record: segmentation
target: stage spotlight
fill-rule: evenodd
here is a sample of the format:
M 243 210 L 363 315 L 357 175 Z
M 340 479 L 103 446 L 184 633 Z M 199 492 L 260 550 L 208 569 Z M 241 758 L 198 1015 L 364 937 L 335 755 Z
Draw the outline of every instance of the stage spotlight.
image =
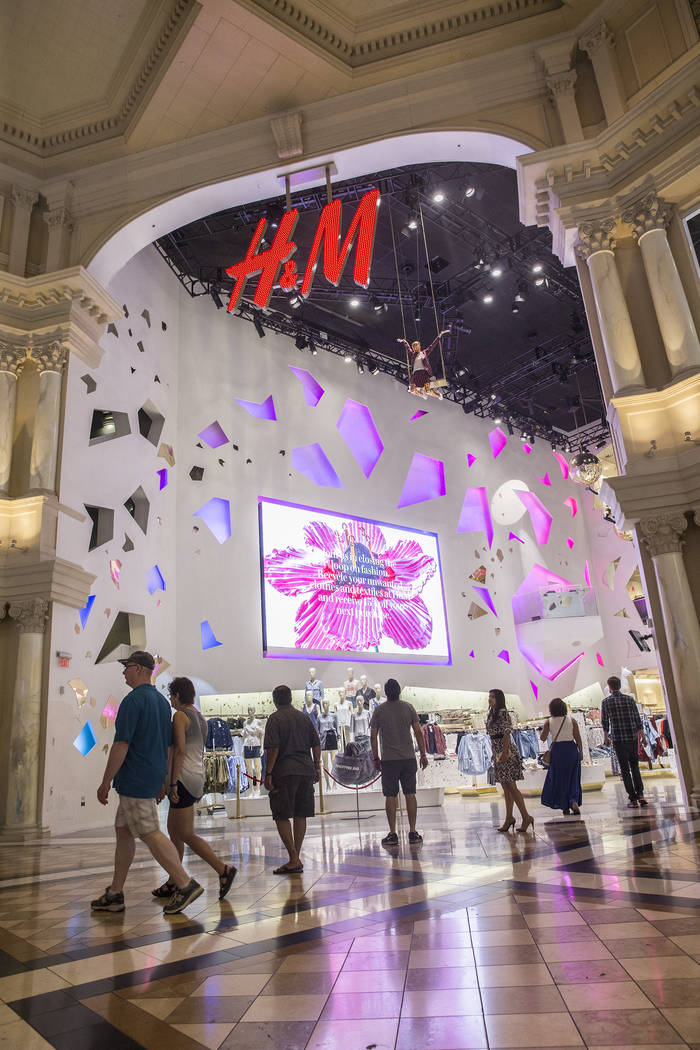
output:
M 294 295 L 290 298 L 289 302 L 292 309 L 299 309 L 303 303 L 301 299 L 298 295 Z
M 355 360 L 357 370 L 360 375 L 364 374 L 365 368 L 362 359 L 358 356 Z
M 476 187 L 472 185 L 468 185 L 465 191 L 465 198 L 473 198 L 476 192 Z
M 369 365 L 368 370 L 370 375 L 375 376 L 380 372 L 379 366 L 374 362 Z
M 418 218 L 412 214 L 408 221 L 408 226 L 409 230 L 416 230 L 418 226 L 419 222 Z
M 536 274 L 542 273 L 544 267 L 542 263 L 536 262 L 532 267 L 532 272 Z
M 301 334 L 298 334 L 295 339 L 295 347 L 299 350 L 303 350 L 307 347 L 308 343 L 307 339 Z
M 491 267 L 490 272 L 493 277 L 499 278 L 504 273 L 503 268 L 500 264 L 496 264 Z
M 346 363 L 352 363 L 353 359 L 353 357 L 350 353 L 346 353 L 344 357 L 345 364 Z
M 494 422 L 496 425 L 500 425 L 503 421 L 501 417 L 497 414 L 494 418 Z
M 210 293 L 212 299 L 217 309 L 223 308 L 224 304 L 221 298 L 217 289 L 213 288 Z
M 265 330 L 260 320 L 257 316 L 253 318 L 253 324 L 259 338 L 264 338 L 266 334 Z
M 311 354 L 315 356 L 318 353 L 313 337 L 309 337 L 309 350 Z
M 534 283 L 536 287 L 540 287 L 544 285 L 546 279 L 541 276 L 536 278 Z
M 284 210 L 280 204 L 273 204 L 267 209 L 266 217 L 272 228 L 276 229 L 284 214 Z
M 487 293 L 482 296 L 482 302 L 486 304 L 490 304 L 494 301 L 494 297 L 491 293 Z
M 439 190 L 433 193 L 432 200 L 435 203 L 440 203 L 444 201 L 446 195 L 441 191 Z
M 379 313 L 383 311 L 384 305 L 375 297 L 370 297 L 370 303 L 375 313 Z
M 357 298 L 353 298 L 349 301 L 349 305 L 353 308 L 356 308 L 360 306 L 360 300 Z
M 521 303 L 525 302 L 527 293 L 527 284 L 523 281 L 518 283 L 517 291 L 515 297 L 515 302 Z
M 515 314 L 519 313 L 519 308 L 520 310 L 519 304 L 517 300 L 514 300 L 511 307 L 511 311 L 514 315 Z

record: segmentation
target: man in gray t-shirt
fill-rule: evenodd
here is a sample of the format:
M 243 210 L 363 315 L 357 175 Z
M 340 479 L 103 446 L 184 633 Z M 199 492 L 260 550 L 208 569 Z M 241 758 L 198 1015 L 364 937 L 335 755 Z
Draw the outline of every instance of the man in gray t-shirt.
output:
M 404 793 L 409 824 L 409 843 L 422 843 L 422 837 L 416 830 L 417 805 L 416 792 L 417 765 L 411 732 L 412 730 L 420 753 L 421 770 L 427 768 L 428 763 L 423 736 L 416 711 L 411 704 L 400 699 L 401 687 L 395 679 L 389 679 L 385 684 L 386 701 L 375 709 L 370 723 L 371 745 L 376 768 L 381 771 L 386 813 L 390 831 L 381 842 L 385 845 L 397 846 L 396 818 L 399 784 Z M 381 760 L 379 756 L 379 745 L 381 745 Z

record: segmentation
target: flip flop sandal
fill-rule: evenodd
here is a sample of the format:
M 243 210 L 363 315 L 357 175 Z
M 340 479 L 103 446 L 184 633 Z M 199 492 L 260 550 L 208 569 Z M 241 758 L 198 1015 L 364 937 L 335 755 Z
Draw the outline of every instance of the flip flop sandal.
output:
M 273 870 L 273 874 L 278 875 L 299 874 L 303 873 L 303 865 L 298 865 L 293 867 L 285 866 L 281 866 Z
M 221 901 L 225 898 L 229 891 L 237 873 L 237 868 L 232 865 L 227 865 L 224 873 L 219 876 L 219 883 L 220 887 L 219 892 L 219 901 Z
M 163 899 L 169 899 L 175 891 L 176 887 L 174 883 L 166 882 L 161 886 L 151 891 L 154 898 Z

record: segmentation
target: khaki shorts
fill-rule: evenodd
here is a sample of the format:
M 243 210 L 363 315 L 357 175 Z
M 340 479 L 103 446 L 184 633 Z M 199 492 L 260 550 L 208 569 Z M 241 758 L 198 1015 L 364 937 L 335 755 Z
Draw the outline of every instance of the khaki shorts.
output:
M 119 803 L 115 819 L 115 828 L 127 827 L 134 837 L 142 837 L 159 830 L 159 825 L 157 805 L 155 799 L 135 798 L 119 795 Z

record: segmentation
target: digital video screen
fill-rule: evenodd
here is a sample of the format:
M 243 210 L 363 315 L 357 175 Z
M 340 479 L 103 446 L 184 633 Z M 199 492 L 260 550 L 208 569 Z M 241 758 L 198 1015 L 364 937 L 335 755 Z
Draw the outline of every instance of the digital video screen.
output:
M 437 534 L 260 497 L 259 508 L 264 655 L 268 657 L 330 657 L 336 653 L 362 656 L 364 661 L 448 665 L 451 661 Z

